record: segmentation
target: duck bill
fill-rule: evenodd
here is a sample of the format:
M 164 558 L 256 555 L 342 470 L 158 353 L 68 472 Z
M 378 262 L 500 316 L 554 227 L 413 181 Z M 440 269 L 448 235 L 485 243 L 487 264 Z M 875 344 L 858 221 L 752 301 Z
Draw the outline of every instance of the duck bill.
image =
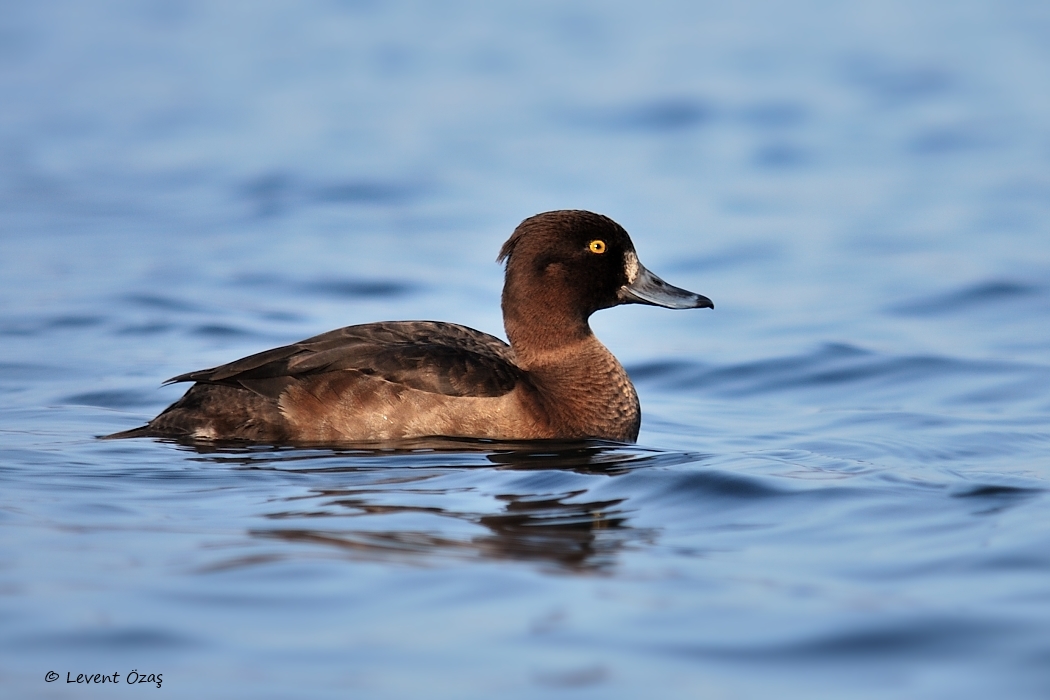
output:
M 707 297 L 670 285 L 648 270 L 638 262 L 635 255 L 630 253 L 627 265 L 629 283 L 620 288 L 618 296 L 623 304 L 634 303 L 652 305 L 674 309 L 705 308 L 714 308 L 713 302 Z

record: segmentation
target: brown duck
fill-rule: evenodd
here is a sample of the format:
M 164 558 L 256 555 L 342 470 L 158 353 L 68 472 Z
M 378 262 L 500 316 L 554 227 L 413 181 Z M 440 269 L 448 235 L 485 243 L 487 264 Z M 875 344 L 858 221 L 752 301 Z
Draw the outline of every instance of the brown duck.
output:
M 522 221 L 496 258 L 507 263 L 502 308 L 509 345 L 495 337 L 457 324 L 427 321 L 383 322 L 346 327 L 217 367 L 179 375 L 168 382 L 195 382 L 183 396 L 145 426 L 107 436 L 111 438 L 162 437 L 196 440 L 240 440 L 273 444 L 341 444 L 439 436 L 520 440 L 554 438 L 596 438 L 634 442 L 640 429 L 640 409 L 637 394 L 623 367 L 593 334 L 587 319 L 597 310 L 631 302 L 677 309 L 714 307 L 710 299 L 667 284 L 641 265 L 626 230 L 610 219 L 589 211 L 545 212 Z

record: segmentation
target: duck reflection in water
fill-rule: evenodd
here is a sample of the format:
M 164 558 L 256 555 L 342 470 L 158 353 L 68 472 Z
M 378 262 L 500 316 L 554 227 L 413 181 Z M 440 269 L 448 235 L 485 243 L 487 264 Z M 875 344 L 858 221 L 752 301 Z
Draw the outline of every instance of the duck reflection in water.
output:
M 322 545 L 337 556 L 358 559 L 424 562 L 442 558 L 514 560 L 538 563 L 562 571 L 581 573 L 606 571 L 614 566 L 619 553 L 627 546 L 651 544 L 656 531 L 630 525 L 630 510 L 623 498 L 588 498 L 589 484 L 579 482 L 582 475 L 597 485 L 639 468 L 672 465 L 703 459 L 699 454 L 668 452 L 598 441 L 529 443 L 515 446 L 477 441 L 413 441 L 400 450 L 351 451 L 257 450 L 235 449 L 217 450 L 203 459 L 241 468 L 287 471 L 324 482 L 305 494 L 281 498 L 282 509 L 264 514 L 273 521 L 298 521 L 297 526 L 257 528 L 249 533 L 255 538 L 299 545 Z M 518 493 L 507 493 L 491 483 L 494 476 L 506 470 L 544 473 L 543 479 L 512 482 Z M 255 556 L 221 566 L 227 568 L 258 562 Z M 521 490 L 522 483 L 544 484 L 542 490 Z M 442 477 L 457 476 L 455 485 L 443 486 Z M 186 447 L 201 452 L 200 444 Z M 467 501 L 468 507 L 450 507 Z
M 617 553 L 630 543 L 644 544 L 650 541 L 653 533 L 631 527 L 625 512 L 618 508 L 623 500 L 580 502 L 565 502 L 580 494 L 571 493 L 545 498 L 509 494 L 495 497 L 506 505 L 502 512 L 487 514 L 459 512 L 444 509 L 372 504 L 355 492 L 317 494 L 319 498 L 337 497 L 324 504 L 329 507 L 337 504 L 347 509 L 343 516 L 395 515 L 421 513 L 479 524 L 489 529 L 490 533 L 462 539 L 445 535 L 440 531 L 402 530 L 277 528 L 251 531 L 253 536 L 293 543 L 318 544 L 333 547 L 348 558 L 384 560 L 429 560 L 440 557 L 530 561 L 551 565 L 558 569 L 579 572 L 607 570 L 615 564 Z M 287 517 L 285 513 L 275 513 L 270 516 L 279 519 Z

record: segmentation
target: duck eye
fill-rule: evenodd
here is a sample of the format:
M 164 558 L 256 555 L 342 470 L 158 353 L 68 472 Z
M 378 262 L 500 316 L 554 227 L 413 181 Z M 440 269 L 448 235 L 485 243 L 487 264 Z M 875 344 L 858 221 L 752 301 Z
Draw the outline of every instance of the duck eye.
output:
M 598 239 L 590 241 L 588 245 L 589 251 L 596 254 L 603 254 L 606 250 L 606 244 L 603 240 Z

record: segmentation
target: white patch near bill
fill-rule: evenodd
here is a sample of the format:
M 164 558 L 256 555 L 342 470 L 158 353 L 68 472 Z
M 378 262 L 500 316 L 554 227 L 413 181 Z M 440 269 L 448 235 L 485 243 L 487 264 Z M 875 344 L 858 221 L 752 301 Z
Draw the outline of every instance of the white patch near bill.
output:
M 625 255 L 625 271 L 628 285 L 633 284 L 638 275 L 640 266 L 636 253 L 633 251 L 628 251 Z

